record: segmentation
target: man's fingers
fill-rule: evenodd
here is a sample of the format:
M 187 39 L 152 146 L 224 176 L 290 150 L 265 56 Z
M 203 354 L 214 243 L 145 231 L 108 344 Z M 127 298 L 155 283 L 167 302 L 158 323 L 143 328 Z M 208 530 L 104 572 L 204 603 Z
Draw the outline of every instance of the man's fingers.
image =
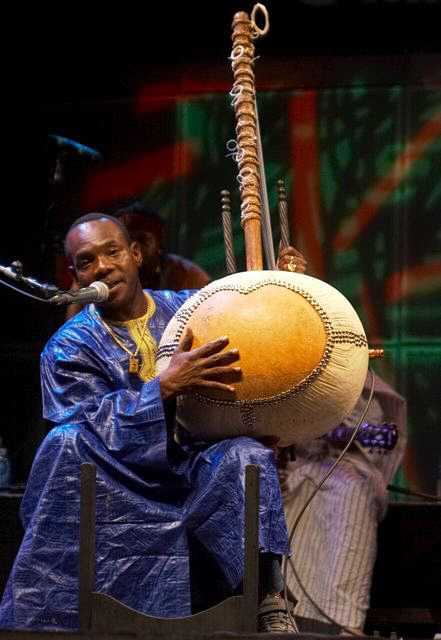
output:
M 186 331 L 180 343 L 177 348 L 177 350 L 187 352 L 191 350 L 191 348 L 193 341 L 193 333 L 191 328 L 187 327 Z
M 289 246 L 284 248 L 279 249 L 279 255 L 277 263 L 278 270 L 291 271 L 296 271 L 299 273 L 305 273 L 307 268 L 307 262 L 304 257 L 302 253 L 293 247 Z
M 239 382 L 242 378 L 242 372 L 241 367 L 220 366 L 216 367 L 212 367 L 204 370 L 201 377 L 205 380 L 217 380 L 222 382 L 226 384 L 229 383 Z
M 202 358 L 210 356 L 219 352 L 227 346 L 229 342 L 227 335 L 222 337 L 201 346 L 197 348 L 192 351 L 192 359 Z
M 214 389 L 219 390 L 225 392 L 231 396 L 232 400 L 235 395 L 235 388 L 228 384 L 223 383 L 219 381 L 209 380 L 201 381 L 194 390 L 202 393 L 208 389 Z
M 301 256 L 295 256 L 287 255 L 282 258 L 282 261 L 285 265 L 293 262 L 293 261 L 297 264 L 307 265 L 305 264 L 307 264 L 305 259 Z
M 305 259 L 301 254 L 297 255 L 290 253 L 279 257 L 278 264 L 279 269 L 285 271 L 295 271 L 299 273 L 305 273 L 307 267 L 307 263 Z
M 233 349 L 214 354 L 205 358 L 203 363 L 205 368 L 219 366 L 231 364 L 239 360 L 239 350 L 235 348 Z
M 284 248 L 279 251 L 279 257 L 290 256 L 299 257 L 304 258 L 303 254 L 292 246 L 289 246 Z

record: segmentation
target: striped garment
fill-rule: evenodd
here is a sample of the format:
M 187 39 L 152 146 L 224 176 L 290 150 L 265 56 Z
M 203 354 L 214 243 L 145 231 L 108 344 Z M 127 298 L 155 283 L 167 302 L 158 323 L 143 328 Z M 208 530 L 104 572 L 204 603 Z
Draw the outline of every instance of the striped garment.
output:
M 292 542 L 292 562 L 304 588 L 324 613 L 341 626 L 362 629 L 369 604 L 370 587 L 377 546 L 377 527 L 387 508 L 387 485 L 392 479 L 402 459 L 406 443 L 406 401 L 377 376 L 373 400 L 365 420 L 375 426 L 389 421 L 396 424 L 399 435 L 398 445 L 387 456 L 380 452 L 367 450 L 358 443 L 348 452 L 310 504 L 299 523 Z M 322 439 L 299 449 L 297 460 L 281 472 L 288 529 L 290 531 L 303 505 L 340 452 Z M 305 596 L 290 566 L 287 573 L 288 586 L 299 601 L 295 613 L 303 618 L 329 622 Z M 369 391 L 366 386 L 359 402 L 344 424 L 354 427 L 364 408 Z

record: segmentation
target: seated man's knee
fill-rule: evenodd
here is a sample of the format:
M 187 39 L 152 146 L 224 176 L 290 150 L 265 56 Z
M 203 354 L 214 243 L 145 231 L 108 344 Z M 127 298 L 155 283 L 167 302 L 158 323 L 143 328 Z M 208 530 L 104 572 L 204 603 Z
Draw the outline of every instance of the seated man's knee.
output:
M 81 431 L 79 425 L 73 424 L 64 424 L 53 427 L 48 433 L 44 441 L 51 443 L 56 441 L 60 444 L 71 441 L 76 442 L 77 438 Z

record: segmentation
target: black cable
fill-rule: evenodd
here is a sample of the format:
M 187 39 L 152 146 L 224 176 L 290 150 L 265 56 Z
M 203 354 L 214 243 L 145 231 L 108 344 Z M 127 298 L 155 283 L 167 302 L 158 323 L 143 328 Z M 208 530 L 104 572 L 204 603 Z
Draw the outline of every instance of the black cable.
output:
M 0 284 L 2 284 L 7 287 L 13 290 L 31 298 L 40 302 L 49 303 L 50 303 L 50 299 L 48 299 L 40 298 L 34 295 L 24 291 L 15 286 L 0 279 Z
M 324 483 L 335 469 L 354 441 L 357 435 L 371 403 L 375 387 L 375 375 L 370 366 L 368 370 L 371 375 L 371 387 L 369 397 L 366 406 L 350 439 L 342 451 L 329 470 L 327 471 L 305 503 L 299 513 L 292 527 L 288 541 L 288 548 L 286 554 L 284 554 L 283 569 L 283 578 L 285 606 L 291 621 L 294 622 L 293 618 L 289 609 L 287 597 L 287 573 L 288 561 L 292 568 L 295 576 L 304 594 L 310 601 L 320 614 L 327 618 L 331 622 L 350 634 L 351 635 L 358 635 L 349 629 L 341 625 L 329 616 L 325 614 L 313 599 L 308 593 L 301 582 L 294 568 L 292 560 L 288 555 L 294 534 L 301 519 L 312 500 Z
M 441 502 L 441 496 L 437 496 L 437 495 L 420 492 L 418 492 L 412 489 L 405 487 L 397 486 L 399 485 L 387 484 L 387 490 L 393 492 L 401 493 L 407 495 L 431 501 Z

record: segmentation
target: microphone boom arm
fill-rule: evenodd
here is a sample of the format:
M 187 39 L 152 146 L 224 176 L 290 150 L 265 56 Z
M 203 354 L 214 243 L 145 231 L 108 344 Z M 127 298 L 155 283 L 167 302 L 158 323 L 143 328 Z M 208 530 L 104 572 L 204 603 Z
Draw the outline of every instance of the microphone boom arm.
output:
M 54 285 L 40 282 L 33 278 L 23 276 L 23 265 L 18 261 L 14 261 L 9 268 L 0 264 L 0 275 L 4 275 L 18 283 L 23 284 L 31 288 L 39 296 L 33 295 L 14 286 L 0 279 L 0 283 L 5 285 L 22 294 L 42 302 L 46 302 L 56 306 L 75 303 L 102 302 L 106 300 L 109 296 L 109 288 L 105 282 L 99 281 L 95 281 L 89 286 L 77 290 L 65 291 L 59 289 Z
M 27 286 L 40 295 L 40 299 L 45 300 L 49 300 L 61 292 L 55 285 L 53 285 L 46 283 L 41 283 L 37 280 L 35 278 L 23 276 L 23 264 L 19 261 L 14 261 L 9 268 L 0 264 L 0 274 L 9 278 L 20 284 Z M 15 290 L 19 291 L 21 290 L 17 289 Z

